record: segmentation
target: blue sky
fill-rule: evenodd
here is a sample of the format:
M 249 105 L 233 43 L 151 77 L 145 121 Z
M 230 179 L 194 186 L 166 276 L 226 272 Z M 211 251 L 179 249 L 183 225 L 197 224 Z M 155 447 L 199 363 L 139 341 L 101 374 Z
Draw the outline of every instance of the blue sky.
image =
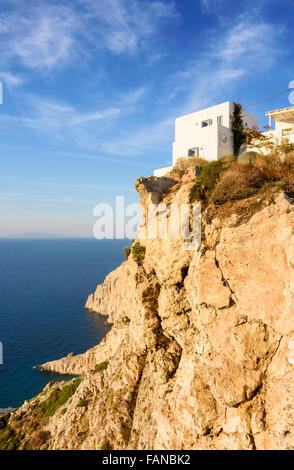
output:
M 28 232 L 60 233 L 70 236 L 91 236 L 94 221 L 93 208 L 96 203 L 114 203 L 116 195 L 124 195 L 128 204 L 138 199 L 133 187 L 135 178 L 152 174 L 153 168 L 170 165 L 175 117 L 227 100 L 249 103 L 266 98 L 288 88 L 289 81 L 294 80 L 294 2 L 290 0 L 235 1 L 230 0 L 53 0 L 0 0 L 0 76 L 4 89 L 4 101 L 0 108 L 0 186 L 0 236 Z M 290 105 L 286 94 L 268 103 L 247 108 L 259 117 L 261 126 L 265 124 L 264 111 Z

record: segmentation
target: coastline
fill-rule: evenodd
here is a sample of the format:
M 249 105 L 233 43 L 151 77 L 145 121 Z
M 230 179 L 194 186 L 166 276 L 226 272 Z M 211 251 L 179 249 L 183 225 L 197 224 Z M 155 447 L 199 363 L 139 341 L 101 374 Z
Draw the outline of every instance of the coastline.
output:
M 0 416 L 2 416 L 11 412 L 17 409 L 17 408 L 10 407 L 8 408 L 0 408 Z

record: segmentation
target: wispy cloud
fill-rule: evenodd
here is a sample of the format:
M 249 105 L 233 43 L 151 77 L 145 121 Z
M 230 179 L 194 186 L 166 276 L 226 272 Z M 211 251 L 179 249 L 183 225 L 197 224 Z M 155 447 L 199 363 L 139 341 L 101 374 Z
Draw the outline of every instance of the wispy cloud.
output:
M 74 45 L 76 44 L 75 33 L 79 28 L 80 22 L 78 18 L 71 9 L 61 5 L 59 7 L 53 6 L 51 7 L 41 2 L 37 2 L 34 6 L 30 5 L 23 7 L 16 8 L 13 13 L 0 15 L 0 38 L 2 35 L 1 48 L 1 62 L 8 65 L 16 61 L 21 65 L 30 69 L 39 69 L 50 70 L 59 65 L 60 63 L 65 64 L 70 57 L 74 54 Z
M 68 127 L 91 122 L 115 117 L 120 114 L 120 108 L 111 108 L 98 111 L 88 112 L 82 113 L 78 111 L 72 106 L 65 103 L 61 103 L 45 99 L 35 95 L 27 95 L 28 105 L 28 110 L 25 117 L 21 116 L 15 116 L 2 114 L 0 117 L 0 121 L 5 122 L 9 122 L 13 121 L 27 127 L 43 128 L 62 127 Z
M 252 17 L 243 15 L 229 28 L 221 28 L 218 34 L 210 38 L 210 47 L 201 55 L 194 60 L 192 59 L 184 69 L 170 77 L 168 83 L 170 94 L 169 98 L 172 100 L 185 90 L 189 90 L 185 101 L 180 107 L 181 115 L 210 105 L 217 100 L 230 95 L 235 84 L 240 83 L 240 80 L 260 72 L 259 64 L 262 64 L 262 74 L 273 67 L 282 52 L 279 45 L 279 40 L 284 31 L 280 26 L 262 22 L 255 22 Z
M 125 93 L 120 95 L 117 100 L 118 103 L 122 106 L 127 106 L 127 107 L 136 105 L 146 94 L 147 92 L 147 88 L 146 86 L 142 86 L 142 87 L 131 89 Z
M 168 1 L 154 0 L 91 0 L 78 0 L 74 2 L 37 0 L 33 3 L 16 2 L 14 11 L 6 14 L 0 14 L 0 49 L 1 57 L 0 64 L 7 66 L 17 63 L 25 68 L 48 72 L 72 62 L 78 58 L 95 57 L 100 50 L 105 48 L 116 54 L 136 52 L 140 47 L 147 47 L 146 39 L 158 33 L 162 24 L 174 19 L 177 15 L 175 4 L 172 0 Z
M 12 72 L 6 71 L 1 71 L 0 69 L 0 78 L 5 84 L 9 89 L 11 89 L 20 85 L 23 84 L 24 80 L 20 75 L 11 73 Z
M 174 0 L 166 1 L 157 0 L 153 1 L 125 0 L 99 0 L 99 2 L 92 0 L 83 0 L 83 4 L 88 5 L 88 11 L 93 19 L 99 19 L 100 23 L 94 33 L 99 35 L 108 49 L 117 54 L 136 51 L 136 49 L 144 44 L 145 39 L 159 32 L 161 24 L 174 19 L 178 16 Z

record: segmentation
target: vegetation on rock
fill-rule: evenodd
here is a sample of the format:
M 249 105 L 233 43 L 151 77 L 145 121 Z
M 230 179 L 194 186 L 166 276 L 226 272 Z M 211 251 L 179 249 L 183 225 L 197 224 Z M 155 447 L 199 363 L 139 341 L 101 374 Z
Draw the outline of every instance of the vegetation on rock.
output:
M 244 131 L 244 127 L 242 115 L 242 106 L 238 103 L 234 103 L 234 109 L 232 117 L 232 122 L 233 144 L 233 151 L 236 158 L 239 154 L 242 146 L 246 141 L 246 136 Z
M 191 189 L 190 194 L 190 202 L 196 201 L 200 201 L 205 199 L 207 193 L 210 193 L 214 188 L 221 176 L 221 172 L 223 171 L 224 165 L 223 160 L 214 161 L 204 164 L 201 168 L 199 176 L 198 175 L 197 181 Z
M 129 247 L 124 247 L 125 255 L 125 260 L 127 260 L 131 252 L 131 248 Z
M 173 167 L 167 174 L 168 177 L 177 179 L 181 179 L 182 177 L 185 173 L 188 168 L 200 168 L 207 163 L 203 158 L 197 157 L 191 157 L 187 158 L 181 157 L 183 158 L 178 158 L 174 166 Z
M 40 404 L 40 408 L 42 412 L 44 417 L 48 417 L 53 416 L 58 408 L 65 404 L 70 397 L 74 394 L 77 388 L 80 384 L 83 379 L 79 378 L 61 388 L 57 387 L 53 390 L 48 399 Z
M 104 361 L 96 365 L 93 371 L 93 373 L 97 373 L 107 369 L 108 365 L 109 365 L 109 361 L 107 360 Z
M 141 265 L 143 262 L 144 261 L 146 248 L 139 243 L 140 242 L 136 242 L 132 244 L 131 248 L 131 252 L 134 259 L 137 263 L 139 265 Z

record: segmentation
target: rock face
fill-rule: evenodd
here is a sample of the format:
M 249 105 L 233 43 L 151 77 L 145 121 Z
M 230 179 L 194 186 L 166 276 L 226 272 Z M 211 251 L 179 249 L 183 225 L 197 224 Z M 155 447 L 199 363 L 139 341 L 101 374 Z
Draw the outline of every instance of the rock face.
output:
M 88 299 L 86 307 L 107 317 L 113 327 L 101 344 L 82 355 L 68 357 L 43 365 L 43 369 L 83 375 L 83 381 L 69 401 L 63 415 L 59 409 L 44 426 L 49 437 L 46 446 L 50 449 L 294 449 L 294 206 L 282 192 L 274 202 L 255 214 L 248 222 L 237 224 L 225 219 L 215 219 L 205 226 L 205 239 L 197 251 L 186 250 L 181 240 L 137 240 L 145 249 L 145 260 L 138 262 L 133 254 L 118 268 L 112 272 Z M 187 202 L 191 183 L 175 184 L 165 178 L 163 184 L 149 178 L 140 180 L 135 184 L 142 199 L 143 227 L 146 222 L 146 207 L 148 203 L 171 202 L 179 204 Z M 83 399 L 87 406 L 78 406 Z M 103 366 L 94 367 L 105 360 Z

